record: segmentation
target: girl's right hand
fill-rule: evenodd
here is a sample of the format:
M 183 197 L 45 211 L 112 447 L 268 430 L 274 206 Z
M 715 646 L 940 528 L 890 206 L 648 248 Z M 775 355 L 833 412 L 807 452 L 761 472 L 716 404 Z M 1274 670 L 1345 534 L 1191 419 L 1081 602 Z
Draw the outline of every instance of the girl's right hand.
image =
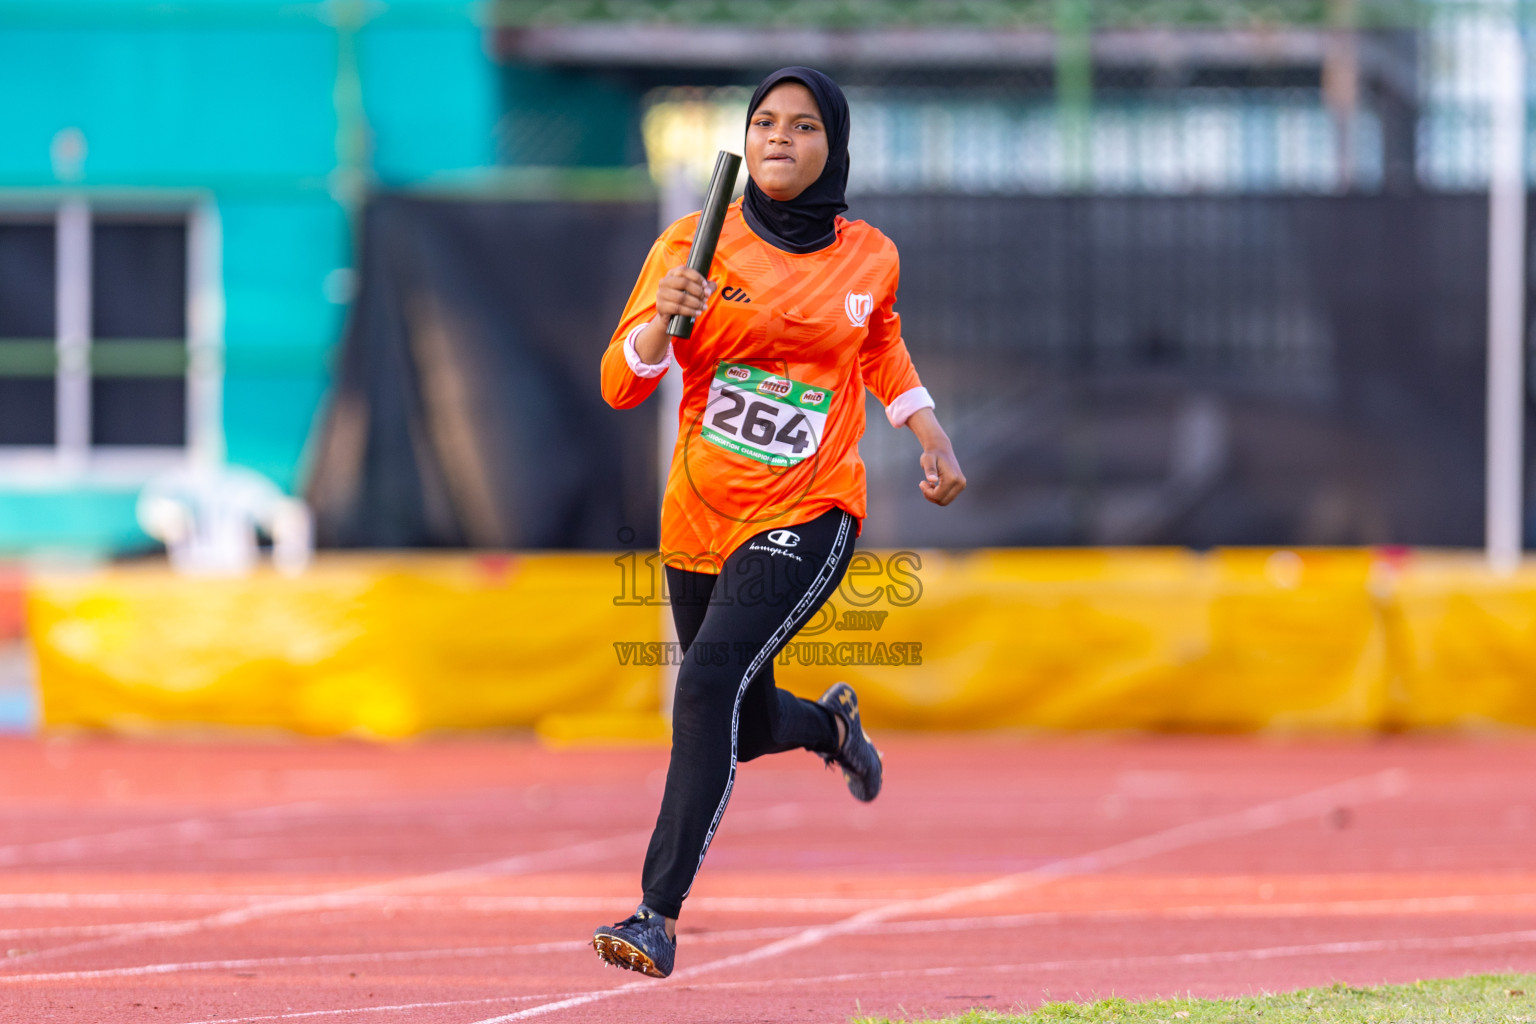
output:
M 683 265 L 671 269 L 661 280 L 658 287 L 656 307 L 659 316 L 667 319 L 676 315 L 695 317 L 704 311 L 705 305 L 713 288 L 700 273 Z

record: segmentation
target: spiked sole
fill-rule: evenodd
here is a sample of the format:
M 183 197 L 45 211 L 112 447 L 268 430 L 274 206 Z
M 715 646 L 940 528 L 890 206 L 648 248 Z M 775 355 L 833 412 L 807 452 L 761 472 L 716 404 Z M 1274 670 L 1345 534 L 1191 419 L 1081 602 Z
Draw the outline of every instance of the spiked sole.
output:
M 878 795 L 880 786 L 877 782 L 874 794 L 870 794 L 864 780 L 858 778 L 844 768 L 842 773 L 852 795 L 861 802 L 870 802 Z M 865 741 L 874 752 L 883 769 L 883 756 L 877 748 L 875 748 L 868 734 L 861 729 Z
M 593 938 L 592 945 L 602 959 L 610 965 L 643 973 L 656 978 L 667 977 L 656 966 L 653 960 L 639 948 L 618 937 L 607 935 L 598 935 Z

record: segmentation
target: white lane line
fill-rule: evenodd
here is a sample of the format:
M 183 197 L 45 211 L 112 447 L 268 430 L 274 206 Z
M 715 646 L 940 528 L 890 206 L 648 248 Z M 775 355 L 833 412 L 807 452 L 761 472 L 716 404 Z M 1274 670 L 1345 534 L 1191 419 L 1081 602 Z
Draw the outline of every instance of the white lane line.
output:
M 1160 916 L 1336 916 L 1510 910 L 1536 908 L 1536 893 L 1487 893 L 1369 899 L 1293 901 L 1272 900 L 1248 903 L 1177 905 L 1157 908 L 1089 909 L 1064 908 L 1048 912 L 1065 918 L 1107 914 L 1154 914 Z M 423 898 L 390 900 L 382 905 L 392 910 L 510 912 L 593 912 L 611 908 L 616 897 L 470 896 L 456 899 Z M 866 897 L 689 897 L 690 914 L 705 912 L 814 914 L 882 907 L 895 899 L 918 898 L 916 893 Z
M 202 971 L 344 964 L 402 962 L 425 960 L 562 953 L 590 948 L 591 942 L 585 938 L 516 945 L 297 955 L 293 956 L 159 963 L 111 968 L 8 975 L 0 976 L 0 985 L 20 983 L 75 981 Z M 709 933 L 689 937 L 693 944 L 711 944 L 752 941 L 795 933 L 803 926 L 780 926 Z
M 1489 904 L 1476 905 L 1459 896 L 1440 899 L 1353 901 L 1336 904 L 1315 903 L 1223 905 L 1093 911 L 1056 911 L 963 918 L 941 918 L 886 922 L 881 934 L 928 934 L 986 930 L 1007 930 L 1077 922 L 1157 920 L 1199 920 L 1260 917 L 1269 918 L 1388 916 L 1415 915 L 1479 909 L 1485 912 L 1508 911 L 1509 905 Z M 378 952 L 360 952 L 149 964 L 103 969 L 8 975 L 0 975 L 0 983 L 49 982 L 217 970 L 521 955 L 576 951 L 591 946 L 583 939 L 508 946 L 470 947 Z M 684 934 L 684 942 L 690 947 L 773 938 L 799 933 L 803 924 Z M 96 926 L 104 930 L 121 926 Z
M 320 954 L 262 958 L 248 958 L 175 963 L 162 963 L 116 968 L 10 975 L 0 977 L 0 984 L 74 981 L 143 976 L 214 970 L 240 970 L 260 968 L 391 962 L 484 957 L 571 951 L 590 946 L 589 942 L 578 940 L 562 940 L 515 946 L 467 947 L 363 953 Z
M 1536 897 L 1529 894 L 1507 895 L 1490 894 L 1471 897 L 1464 896 L 1324 902 L 1194 905 L 1154 908 L 1042 911 L 1029 913 L 968 918 L 934 918 L 884 923 L 882 933 L 918 933 L 1010 928 L 1078 922 L 1160 920 L 1282 919 L 1328 917 L 1389 917 L 1476 913 L 1496 916 L 1536 910 Z
M 1041 911 L 1031 913 L 967 918 L 941 918 L 887 923 L 883 931 L 909 933 L 998 929 L 1086 921 L 1119 921 L 1153 919 L 1196 920 L 1267 918 L 1424 916 L 1440 914 L 1503 914 L 1536 909 L 1536 893 L 1487 894 L 1331 901 L 1190 905 L 1149 908 Z M 111 934 L 143 925 L 176 922 L 123 922 L 103 924 L 48 926 L 0 929 L 0 940 L 79 935 Z M 750 908 L 800 912 L 870 905 L 870 900 L 818 901 L 810 897 L 779 901 L 770 908 L 755 906 L 766 901 L 725 899 L 726 907 L 712 906 L 708 896 L 689 901 L 691 910 L 724 909 L 739 911 L 738 902 L 755 904 Z M 803 928 L 803 924 L 742 930 L 684 934 L 688 944 L 739 940 L 747 936 L 787 935 Z M 558 907 L 544 907 L 544 898 L 510 898 L 498 907 L 520 911 L 571 910 L 558 898 L 550 898 Z M 616 898 L 580 898 L 574 901 L 582 912 L 612 909 Z M 0 976 L 0 985 L 9 980 L 71 976 L 80 972 L 65 972 L 57 974 Z M 404 901 L 391 901 L 376 905 L 397 910 Z M 563 949 L 589 946 L 585 940 L 573 940 Z M 423 909 L 428 900 L 415 901 L 410 909 Z M 140 969 L 122 968 L 94 974 L 107 977 L 112 971 Z M 301 958 L 279 958 L 285 961 L 306 962 Z M 454 907 L 454 901 L 442 901 L 443 906 Z M 187 964 L 182 969 L 197 969 L 197 964 Z M 512 950 L 536 947 L 495 947 Z
M 1098 873 L 1113 867 L 1197 845 L 1268 830 L 1345 805 L 1394 797 L 1406 791 L 1407 777 L 1402 769 L 1390 769 L 1239 811 L 1187 823 L 1085 854 L 1054 861 L 1037 868 L 923 898 L 897 901 L 867 910 L 831 924 L 814 926 L 756 949 L 677 971 L 665 982 L 637 981 L 611 988 L 594 990 L 509 1014 L 478 1021 L 473 1024 L 497 1024 L 531 1018 L 627 994 L 643 988 L 654 990 L 719 970 L 756 962 L 819 944 L 827 939 L 860 931 L 899 917 L 943 913 L 958 906 L 998 898 L 1064 878 Z
M 283 898 L 232 909 L 189 920 L 166 922 L 148 922 L 111 936 L 43 950 L 10 958 L 6 965 L 59 957 L 146 939 L 175 937 L 207 930 L 227 928 L 278 915 L 353 907 L 374 902 L 397 893 L 466 885 L 496 877 L 599 861 L 629 850 L 650 834 L 638 832 L 495 860 L 478 865 L 332 891 Z M 8 976 L 0 973 L 0 982 Z
M 1152 909 L 1090 910 L 1064 909 L 1046 912 L 1062 918 L 1120 914 L 1195 917 L 1405 915 L 1426 913 L 1495 912 L 1536 907 L 1536 895 L 1528 891 L 1371 899 L 1186 905 Z M 0 893 L 0 909 L 223 909 L 267 902 L 279 897 L 305 893 L 252 893 Z M 442 911 L 584 913 L 609 911 L 629 895 L 607 896 L 530 896 L 394 897 L 348 909 L 438 912 Z M 690 912 L 779 913 L 810 914 L 881 907 L 902 896 L 890 895 L 866 897 L 692 897 L 689 902 Z M 74 929 L 98 928 L 119 930 L 136 926 L 137 921 L 104 925 L 60 926 L 45 931 L 63 935 Z M 44 933 L 36 929 L 0 929 L 0 938 Z
M 0 909 L 200 909 L 226 908 L 232 905 L 242 906 L 273 899 L 273 893 L 257 894 L 212 893 L 196 894 L 162 893 L 74 893 L 35 892 L 0 894 Z
M 1472 913 L 1501 914 L 1536 909 L 1536 895 L 1529 893 L 1488 894 L 1301 902 L 1291 903 L 1273 902 L 1163 908 L 1155 913 L 1161 917 L 1191 919 L 1395 916 Z M 1135 914 L 1137 910 L 1094 912 L 1104 914 Z
M 22 940 L 34 938 L 113 934 L 148 923 L 160 924 L 169 922 L 121 922 L 117 923 L 28 927 L 0 929 L 0 940 Z
M 455 1000 L 367 1006 L 350 1008 L 303 1011 L 291 1011 L 283 1013 L 232 1018 L 219 1018 L 188 1022 L 186 1024 L 253 1024 L 257 1022 L 311 1018 L 369 1013 L 401 1012 L 410 1010 L 478 1006 L 523 1002 L 563 997 L 561 992 L 527 995 L 489 997 L 465 1000 Z
M 208 930 L 227 928 L 278 915 L 348 908 L 372 904 L 390 896 L 445 889 L 503 877 L 596 862 L 629 852 L 649 839 L 650 829 L 494 860 L 482 864 L 319 893 L 280 898 L 184 921 L 147 923 L 115 935 L 10 957 L 4 965 L 47 959 L 149 939 L 175 937 Z M 800 806 L 786 803 L 749 816 L 749 827 L 782 828 L 798 823 L 802 816 Z
M 1402 952 L 1437 952 L 1504 947 L 1536 943 L 1536 929 L 1511 932 L 1444 937 L 1423 937 L 1402 939 L 1352 940 L 1235 950 L 1119 957 L 898 969 L 795 978 L 769 978 L 709 983 L 688 988 L 719 989 L 837 983 L 864 980 L 881 980 L 904 977 L 929 977 L 1099 968 L 1197 965 L 1336 955 Z
M 943 977 L 983 974 L 1099 968 L 1194 965 L 1336 955 L 1410 951 L 1425 952 L 1489 948 L 1536 943 L 1536 930 L 1463 936 L 1344 941 L 1224 951 L 976 965 L 972 964 L 798 977 L 776 977 L 704 983 L 682 986 L 687 991 L 799 986 L 922 977 Z M 502 1002 L 520 1002 L 557 996 L 521 996 L 294 1012 L 248 1017 L 208 1019 L 187 1024 L 230 1024 L 427 1008 L 464 1007 Z
M 471 896 L 452 901 L 414 900 L 410 899 L 390 901 L 387 905 L 394 910 L 432 910 L 453 909 L 463 911 L 495 913 L 521 912 L 570 913 L 588 913 L 606 911 L 613 907 L 615 897 L 587 896 Z M 884 905 L 893 897 L 862 897 L 808 896 L 763 898 L 749 897 L 689 897 L 690 912 L 771 913 L 811 914 L 853 910 Z
M 36 892 L 32 893 L 0 893 L 0 909 L 223 909 L 270 901 L 279 896 L 305 895 L 301 893 L 78 893 Z M 632 893 L 603 896 L 536 896 L 390 897 L 366 906 L 401 911 L 463 911 L 493 913 L 524 912 L 585 913 L 613 911 L 615 904 L 634 898 Z M 689 900 L 690 910 L 738 913 L 805 913 L 849 911 L 887 904 L 896 895 L 864 897 L 698 897 Z
M 304 801 L 199 816 L 92 835 L 0 846 L 0 867 L 41 862 L 56 863 L 62 860 L 77 860 L 86 856 L 162 847 L 167 843 L 207 841 L 218 837 L 217 833 L 231 824 L 244 825 L 241 831 L 249 831 L 252 821 L 260 830 L 286 825 L 289 818 L 313 814 L 324 806 L 316 801 Z
M 371 802 L 360 805 L 352 801 L 342 804 L 314 799 L 207 813 L 184 819 L 71 838 L 0 845 L 0 867 L 32 862 L 74 859 L 96 853 L 110 853 L 161 846 L 168 842 L 204 842 L 222 838 L 216 834 L 221 824 L 256 820 L 264 830 L 288 823 L 287 819 L 269 824 L 264 818 L 292 819 L 313 818 L 323 815 L 332 820 L 339 819 L 352 826 L 366 822 L 393 822 L 404 811 L 423 810 L 452 819 L 479 820 L 465 809 L 487 804 L 496 807 L 517 796 L 513 790 L 493 787 L 454 794 L 362 798 Z

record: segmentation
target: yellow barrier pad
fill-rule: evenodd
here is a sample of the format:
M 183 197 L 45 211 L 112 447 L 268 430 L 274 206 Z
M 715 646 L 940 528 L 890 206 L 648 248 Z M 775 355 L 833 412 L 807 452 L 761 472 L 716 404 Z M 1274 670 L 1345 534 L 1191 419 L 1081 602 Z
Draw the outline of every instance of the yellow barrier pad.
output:
M 1536 567 L 1498 578 L 1468 554 L 1239 550 L 981 550 L 966 552 L 858 551 L 841 588 L 776 660 L 778 684 L 812 697 L 839 679 L 856 686 L 870 726 L 928 729 L 1358 730 L 1536 723 Z M 244 579 L 187 579 L 159 565 L 124 566 L 89 576 L 44 576 L 30 582 L 28 605 L 46 724 L 134 731 L 197 723 L 396 738 L 439 729 L 534 727 L 551 743 L 665 742 L 662 690 L 681 652 L 663 640 L 664 607 L 643 564 L 631 554 L 327 555 L 298 579 L 263 572 Z
M 179 577 L 161 566 L 131 566 L 83 577 L 55 576 L 34 580 L 27 609 L 37 654 L 44 724 L 140 731 L 167 722 L 275 728 L 319 735 L 351 733 L 392 739 L 434 729 L 531 726 L 545 715 L 561 713 L 642 714 L 659 708 L 659 669 L 618 666 L 609 639 L 620 636 L 654 641 L 660 633 L 658 609 L 616 607 L 617 571 L 610 557 L 576 555 L 476 556 L 327 556 L 297 579 L 264 572 L 240 580 Z
M 1405 565 L 1396 580 L 1388 625 L 1395 656 L 1391 680 L 1394 702 L 1391 725 L 1405 728 L 1481 726 L 1490 724 L 1536 726 L 1536 566 L 1527 565 L 1508 575 L 1493 575 L 1476 555 L 1417 556 Z
M 800 657 L 780 658 L 782 683 L 809 696 L 841 677 L 856 686 L 871 725 L 944 729 L 986 728 L 1216 730 L 1355 728 L 1373 725 L 1383 701 L 1381 635 L 1366 583 L 1371 557 L 1363 552 L 1246 552 L 1130 551 L 1126 550 L 920 552 L 921 599 L 906 607 L 892 607 L 877 633 L 858 633 L 857 639 L 920 644 L 921 665 L 812 665 L 796 670 Z M 818 641 L 847 642 L 854 634 L 829 632 Z

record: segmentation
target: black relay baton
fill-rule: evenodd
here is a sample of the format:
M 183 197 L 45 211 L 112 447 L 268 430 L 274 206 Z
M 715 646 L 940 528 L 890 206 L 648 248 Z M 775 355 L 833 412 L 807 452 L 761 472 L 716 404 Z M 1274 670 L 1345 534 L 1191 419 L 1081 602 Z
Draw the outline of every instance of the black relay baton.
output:
M 718 154 L 688 260 L 686 265 L 708 279 L 724 218 L 733 193 L 736 179 L 742 159 L 739 155 L 721 150 Z M 695 318 L 677 314 L 670 318 L 666 333 L 673 338 L 690 338 Z

